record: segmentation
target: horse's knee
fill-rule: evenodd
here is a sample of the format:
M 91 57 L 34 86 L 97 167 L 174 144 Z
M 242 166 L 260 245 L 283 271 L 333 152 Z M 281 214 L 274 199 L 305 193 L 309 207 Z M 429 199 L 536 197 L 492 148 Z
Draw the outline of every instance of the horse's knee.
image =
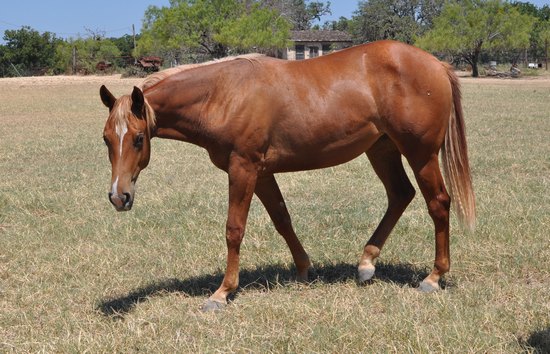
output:
M 448 220 L 449 216 L 450 206 L 450 196 L 445 192 L 440 193 L 433 199 L 428 203 L 428 208 L 430 216 L 435 220 Z
M 226 240 L 229 247 L 239 247 L 241 243 L 244 236 L 244 232 L 245 230 L 244 226 L 229 224 L 229 222 L 226 226 Z

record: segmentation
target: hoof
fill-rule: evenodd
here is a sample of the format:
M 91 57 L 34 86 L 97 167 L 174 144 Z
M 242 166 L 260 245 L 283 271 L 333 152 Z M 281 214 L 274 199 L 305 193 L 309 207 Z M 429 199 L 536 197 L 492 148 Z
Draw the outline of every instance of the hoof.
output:
M 369 265 L 363 266 L 358 268 L 358 279 L 359 283 L 365 283 L 371 280 L 373 277 L 375 273 L 375 269 L 374 265 L 370 264 Z
M 430 281 L 425 280 L 421 282 L 418 288 L 419 291 L 425 293 L 432 293 L 437 291 L 440 290 L 439 284 L 438 283 L 434 283 Z
M 227 305 L 223 303 L 209 299 L 208 299 L 200 308 L 202 312 L 217 312 L 223 310 Z

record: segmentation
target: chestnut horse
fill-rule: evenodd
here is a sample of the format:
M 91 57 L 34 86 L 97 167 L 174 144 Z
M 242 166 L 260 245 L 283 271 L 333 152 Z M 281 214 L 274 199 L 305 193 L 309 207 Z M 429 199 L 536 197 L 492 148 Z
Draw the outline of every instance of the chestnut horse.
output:
M 190 142 L 206 149 L 213 164 L 228 173 L 229 202 L 226 226 L 227 268 L 221 285 L 202 307 L 204 311 L 221 309 L 227 302 L 227 296 L 238 288 L 239 253 L 252 197 L 256 194 L 289 247 L 296 266 L 298 280 L 307 280 L 310 261 L 292 227 L 291 220 L 275 178 L 274 173 L 315 169 L 338 165 L 365 153 L 387 190 L 388 206 L 382 220 L 365 246 L 358 268 L 360 282 L 368 281 L 375 273 L 374 263 L 392 229 L 416 193 L 403 168 L 402 154 L 411 167 L 435 225 L 435 259 L 433 271 L 419 284 L 422 291 L 438 290 L 440 277 L 450 269 L 449 228 L 450 194 L 457 207 L 457 214 L 463 225 L 472 229 L 475 221 L 474 198 L 469 167 L 458 79 L 449 66 L 420 49 L 393 41 L 383 41 L 354 47 L 310 60 L 287 61 L 256 55 L 238 57 L 202 64 L 181 66 L 153 74 L 130 94 L 117 99 L 102 85 L 99 96 L 110 111 L 104 130 L 104 139 L 108 147 L 112 170 L 110 200 L 117 210 L 130 210 L 134 201 L 134 186 L 139 174 L 148 164 L 150 156 L 150 138 L 157 137 Z M 446 189 L 440 169 L 438 157 L 440 149 L 449 193 Z

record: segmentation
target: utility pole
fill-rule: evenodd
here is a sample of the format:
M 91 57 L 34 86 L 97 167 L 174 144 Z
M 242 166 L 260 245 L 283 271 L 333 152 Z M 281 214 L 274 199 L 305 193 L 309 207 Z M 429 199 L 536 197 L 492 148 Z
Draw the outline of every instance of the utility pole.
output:
M 138 64 L 137 63 L 136 52 L 136 43 L 135 28 L 134 24 L 132 24 L 133 40 L 133 47 L 134 65 Z

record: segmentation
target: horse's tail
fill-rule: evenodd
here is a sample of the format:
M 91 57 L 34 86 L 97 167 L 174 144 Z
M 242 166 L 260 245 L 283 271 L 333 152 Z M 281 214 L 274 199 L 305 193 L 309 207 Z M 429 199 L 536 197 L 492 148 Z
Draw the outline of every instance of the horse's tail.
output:
M 471 231 L 475 228 L 476 217 L 475 212 L 475 199 L 473 190 L 467 150 L 463 112 L 461 102 L 461 94 L 459 81 L 451 66 L 447 64 L 446 68 L 452 89 L 453 105 L 444 143 L 442 147 L 442 161 L 445 179 L 451 196 L 451 201 L 455 203 L 457 216 L 462 226 Z

